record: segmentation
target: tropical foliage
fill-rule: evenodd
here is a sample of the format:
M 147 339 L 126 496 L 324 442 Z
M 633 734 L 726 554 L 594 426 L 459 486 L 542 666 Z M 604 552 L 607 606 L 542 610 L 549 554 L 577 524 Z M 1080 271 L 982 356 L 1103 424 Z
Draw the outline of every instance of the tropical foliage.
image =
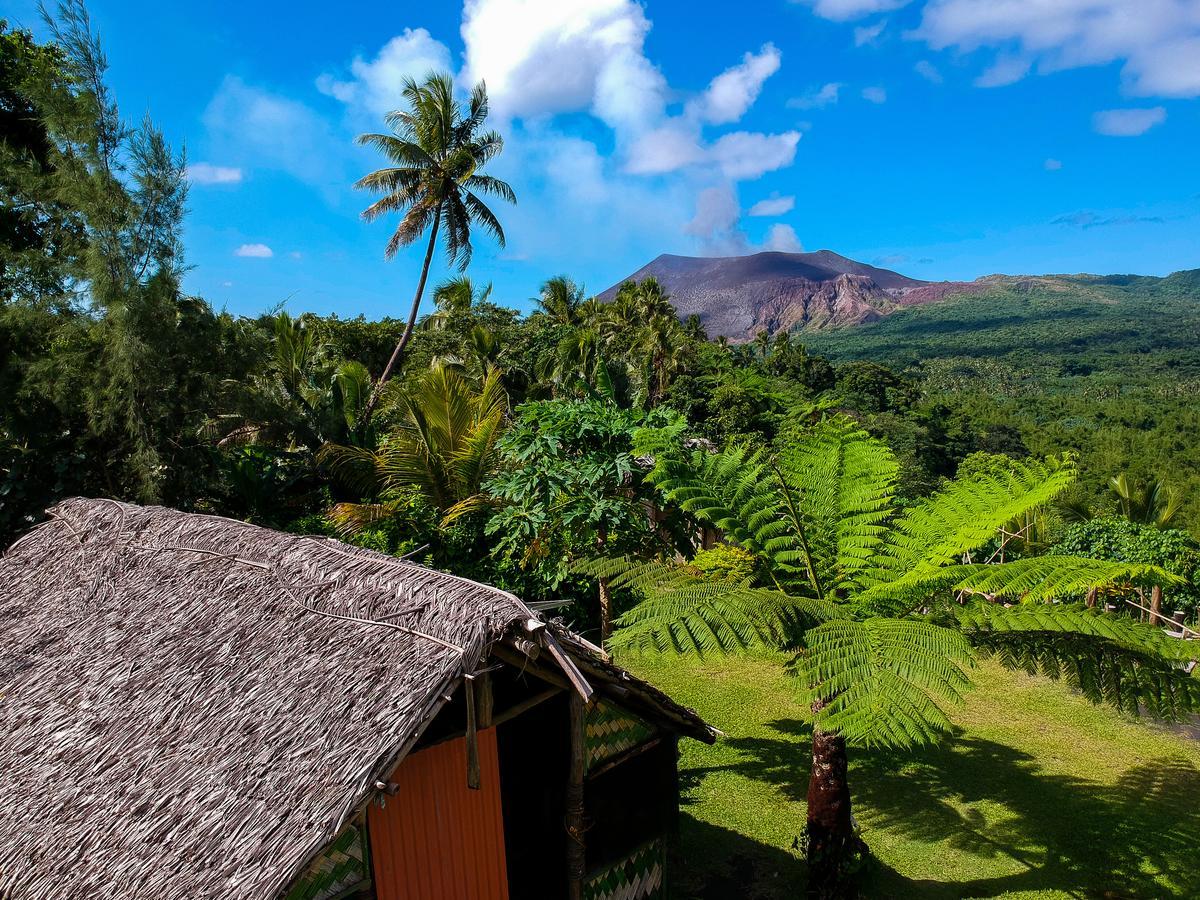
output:
M 522 311 L 505 305 L 485 280 L 462 272 L 433 288 L 429 313 L 421 319 L 426 280 L 440 242 L 447 263 L 466 269 L 479 231 L 503 244 L 504 228 L 487 200 L 514 200 L 509 186 L 483 171 L 501 151 L 482 84 L 461 98 L 447 75 L 408 82 L 386 132 L 362 136 L 387 162 L 358 183 L 378 196 L 366 217 L 396 217 L 386 255 L 425 239 L 412 305 L 383 322 L 283 312 L 238 318 L 182 291 L 185 159 L 150 122 L 127 124 L 105 79 L 106 62 L 81 1 L 69 0 L 52 21 L 49 42 L 0 26 L 0 420 L 0 538 L 6 544 L 67 494 L 100 495 L 230 515 L 301 533 L 334 534 L 382 552 L 407 555 L 540 601 L 618 654 L 709 654 L 785 648 L 814 733 L 808 841 L 814 886 L 831 892 L 863 848 L 850 815 L 846 746 L 898 751 L 952 737 L 955 706 L 973 684 L 979 657 L 1065 681 L 1085 697 L 1127 711 L 1175 718 L 1197 707 L 1199 682 L 1185 667 L 1195 644 L 1165 634 L 1193 633 L 1199 568 L 1200 478 L 1186 463 L 1200 441 L 1194 313 L 1200 279 L 1056 279 L 895 313 L 879 325 L 839 334 L 763 335 L 748 344 L 708 339 L 698 318 L 680 321 L 662 284 L 647 278 L 595 296 L 566 274 L 545 279 Z
M 830 810 L 849 805 L 848 790 L 830 772 L 845 772 L 845 744 L 902 748 L 931 742 L 952 729 L 948 708 L 962 700 L 976 649 L 1027 670 L 1067 679 L 1091 699 L 1173 718 L 1200 707 L 1200 683 L 1181 667 L 1188 651 L 1156 629 L 1060 601 L 1112 584 L 1175 585 L 1183 580 L 1152 564 L 1052 554 L 1003 561 L 976 561 L 971 555 L 1009 523 L 1051 503 L 1075 478 L 1069 463 L 1012 462 L 1003 472 L 982 471 L 947 482 L 939 491 L 904 509 L 895 503 L 899 466 L 889 448 L 847 419 L 834 417 L 818 423 L 780 455 L 736 446 L 719 451 L 685 446 L 682 426 L 639 433 L 638 449 L 655 457 L 649 479 L 682 511 L 756 557 L 762 574 L 735 580 L 698 576 L 690 566 L 625 559 L 597 561 L 585 569 L 646 598 L 623 618 L 611 643 L 616 647 L 702 653 L 768 644 L 800 647 L 796 666 L 813 708 L 814 760 L 809 795 L 810 872 L 816 884 L 835 885 L 862 848 L 843 816 L 828 818 Z

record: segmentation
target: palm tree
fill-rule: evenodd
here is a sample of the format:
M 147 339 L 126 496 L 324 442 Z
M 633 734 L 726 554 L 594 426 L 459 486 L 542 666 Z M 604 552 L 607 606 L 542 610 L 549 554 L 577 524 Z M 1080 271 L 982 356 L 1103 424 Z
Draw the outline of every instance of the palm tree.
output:
M 479 304 L 485 303 L 492 293 L 493 287 L 490 282 L 481 289 L 477 287 L 469 276 L 461 275 L 443 281 L 434 288 L 433 295 L 437 310 L 423 320 L 420 327 L 426 330 L 443 330 L 453 317 L 466 315 Z
M 403 418 L 399 428 L 375 450 L 332 445 L 322 450 L 321 459 L 329 464 L 335 475 L 365 495 L 379 498 L 378 502 L 337 504 L 331 512 L 332 519 L 347 533 L 366 528 L 397 513 L 403 502 L 386 499 L 391 492 L 416 488 L 435 510 L 444 513 L 459 502 L 475 496 L 496 465 L 496 442 L 503 429 L 507 401 L 498 370 L 488 373 L 479 387 L 449 367 L 435 366 L 425 373 L 413 393 L 396 404 Z
M 1135 523 L 1164 528 L 1173 520 L 1179 509 L 1180 503 L 1178 494 L 1161 479 L 1146 480 L 1131 478 L 1124 472 L 1109 480 L 1109 489 L 1116 499 L 1121 516 Z
M 482 288 L 478 288 L 469 276 L 462 275 L 442 281 L 434 290 L 434 298 L 439 310 L 451 315 L 466 313 L 479 304 L 486 302 L 492 293 L 493 287 L 490 282 Z
M 410 245 L 428 230 L 429 235 L 421 273 L 406 326 L 363 413 L 369 419 L 378 400 L 379 387 L 387 381 L 412 336 L 438 235 L 442 231 L 448 263 L 465 270 L 472 256 L 471 229 L 475 225 L 485 228 L 503 247 L 506 239 L 499 221 L 480 196 L 493 196 L 514 204 L 515 195 L 508 183 L 480 172 L 503 149 L 503 139 L 494 131 L 480 133 L 488 114 L 488 97 L 483 81 L 476 85 L 464 109 L 454 97 L 451 75 L 431 72 L 421 84 L 407 78 L 401 91 L 410 108 L 389 113 L 384 119 L 393 132 L 361 134 L 356 142 L 378 149 L 393 164 L 362 177 L 354 187 L 384 194 L 362 213 L 368 222 L 391 212 L 403 215 L 384 252 L 390 259 L 402 248 Z
M 550 277 L 543 285 L 536 302 L 542 312 L 557 324 L 568 325 L 580 325 L 580 310 L 585 301 L 583 288 L 566 275 Z
M 963 557 L 987 542 L 1005 524 L 1048 503 L 1072 482 L 1072 467 L 1013 462 L 1010 472 L 980 474 L 951 482 L 924 502 L 902 509 L 894 493 L 900 466 L 889 449 L 845 418 L 823 422 L 779 458 L 740 447 L 713 453 L 685 446 L 681 427 L 641 433 L 636 451 L 656 459 L 649 479 L 679 508 L 757 558 L 761 574 L 738 583 L 704 579 L 680 564 L 610 559 L 592 562 L 586 571 L 647 598 L 619 619 L 613 649 L 684 653 L 731 652 L 757 645 L 804 647 L 798 659 L 813 713 L 812 765 L 808 796 L 808 843 L 810 895 L 835 896 L 849 863 L 866 849 L 851 824 L 846 745 L 905 747 L 926 743 L 951 729 L 945 709 L 970 685 L 968 670 L 976 653 L 995 653 L 1004 664 L 1071 679 L 1090 699 L 1171 716 L 1200 706 L 1200 683 L 1178 668 L 1180 650 L 1158 630 L 1076 605 L 1039 603 L 1112 582 L 1173 580 L 1157 567 L 1050 555 L 998 564 L 966 564 Z M 995 602 L 1002 595 L 1023 601 L 1010 607 Z
M 224 383 L 227 410 L 215 418 L 210 427 L 224 446 L 253 443 L 273 446 L 290 453 L 314 454 L 327 442 L 346 443 L 361 446 L 372 444 L 375 437 L 360 415 L 375 387 L 365 366 L 355 361 L 337 361 L 306 317 L 294 318 L 282 311 L 269 320 L 271 346 L 265 369 L 247 382 L 231 381 Z

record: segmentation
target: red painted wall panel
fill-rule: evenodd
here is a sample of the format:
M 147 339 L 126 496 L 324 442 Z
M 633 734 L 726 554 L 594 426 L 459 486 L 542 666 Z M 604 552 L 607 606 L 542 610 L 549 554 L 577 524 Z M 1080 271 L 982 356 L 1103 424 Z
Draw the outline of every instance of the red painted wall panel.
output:
M 508 894 L 496 733 L 493 728 L 478 732 L 481 776 L 481 790 L 467 788 L 467 759 L 465 738 L 449 741 L 408 756 L 390 777 L 400 787 L 382 809 L 373 804 L 369 810 L 369 827 L 377 900 L 507 900 Z

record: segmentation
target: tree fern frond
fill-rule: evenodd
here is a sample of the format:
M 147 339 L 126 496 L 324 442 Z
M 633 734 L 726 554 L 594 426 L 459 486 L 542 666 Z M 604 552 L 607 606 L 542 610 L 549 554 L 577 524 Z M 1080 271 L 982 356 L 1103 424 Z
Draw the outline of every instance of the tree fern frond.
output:
M 1155 565 L 1102 560 L 1080 557 L 1048 555 L 1014 560 L 998 565 L 951 566 L 948 572 L 956 572 L 964 576 L 954 584 L 955 590 L 1023 599 L 1026 603 L 1080 595 L 1093 588 L 1125 583 L 1166 586 L 1184 584 L 1185 580 Z
M 814 556 L 819 560 L 821 580 L 828 585 L 851 586 L 875 554 L 887 530 L 886 523 L 892 514 L 895 485 L 900 467 L 889 447 L 865 432 L 857 423 L 844 417 L 835 417 L 820 423 L 783 454 L 780 461 L 789 481 L 798 490 Z
M 983 602 L 975 602 L 953 608 L 954 616 L 973 643 L 983 635 L 1010 633 L 1058 633 L 1103 640 L 1126 649 L 1154 655 L 1168 661 L 1186 662 L 1200 657 L 1200 646 L 1192 642 L 1169 637 L 1162 628 L 1138 622 L 1126 616 L 1108 614 L 1081 604 L 1052 604 L 1040 603 L 1009 606 Z
M 1034 602 L 1080 595 L 1092 588 L 1131 582 L 1143 584 L 1177 584 L 1178 579 L 1157 566 L 1063 556 L 1044 556 L 1019 559 L 997 564 L 941 565 L 918 563 L 896 579 L 877 584 L 857 596 L 856 601 L 869 609 L 906 611 L 924 602 L 939 592 L 956 591 Z
M 1051 502 L 1073 482 L 1076 470 L 1067 464 L 1053 466 L 1040 462 L 1014 461 L 1009 471 L 1000 475 L 983 473 L 971 478 L 955 480 L 923 502 L 911 508 L 897 522 L 886 538 L 884 550 L 867 570 L 868 579 L 875 584 L 898 579 L 919 564 L 934 566 L 957 562 L 963 555 L 981 546 L 1007 523 Z
M 683 566 L 618 558 L 589 560 L 575 565 L 573 571 L 608 580 L 612 588 L 629 590 L 645 598 L 616 621 L 619 628 L 609 642 L 615 650 L 685 654 L 725 653 L 756 647 L 778 647 L 797 624 L 825 621 L 839 612 L 833 604 L 750 586 L 748 582 L 708 581 Z
M 829 621 L 809 631 L 806 640 L 808 651 L 802 662 L 816 710 L 816 724 L 822 729 L 840 734 L 850 743 L 867 746 L 904 747 L 928 743 L 950 728 L 950 721 L 939 703 L 957 703 L 971 683 L 963 669 L 973 661 L 970 645 L 959 631 L 916 619 L 889 619 L 876 617 L 862 621 L 844 620 Z
M 1163 719 L 1178 719 L 1200 710 L 1200 681 L 1185 665 L 1200 654 L 1200 649 L 1190 642 L 1167 637 L 1161 629 L 1120 616 L 1102 614 L 1082 606 L 1034 604 L 1008 607 L 978 602 L 957 613 L 965 635 L 981 653 L 995 658 L 1007 667 L 1066 681 L 1093 703 L 1105 703 L 1132 714 L 1148 713 Z

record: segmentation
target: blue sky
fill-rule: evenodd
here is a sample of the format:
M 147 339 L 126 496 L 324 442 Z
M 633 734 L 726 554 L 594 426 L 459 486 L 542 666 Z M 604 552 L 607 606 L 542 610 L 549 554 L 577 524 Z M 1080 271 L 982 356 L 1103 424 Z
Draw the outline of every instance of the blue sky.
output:
M 463 84 L 485 77 L 507 151 L 493 167 L 519 194 L 516 208 L 496 206 L 509 238 L 504 250 L 481 237 L 470 275 L 494 284 L 498 301 L 524 308 L 547 276 L 567 272 L 598 292 L 662 252 L 702 255 L 822 248 L 927 279 L 968 279 L 989 273 L 1124 272 L 1159 274 L 1200 265 L 1200 0 L 747 0 L 469 0 L 465 3 L 139 2 L 92 0 L 91 10 L 110 57 L 112 82 L 127 118 L 149 112 L 192 162 L 186 288 L 233 312 L 253 314 L 286 300 L 289 310 L 374 316 L 404 314 L 415 285 L 420 251 L 383 261 L 390 222 L 362 223 L 358 214 L 370 199 L 350 186 L 378 160 L 351 142 L 356 133 L 379 129 L 405 75 L 450 68 Z M 32 2 L 6 3 L 10 19 L 44 34 Z

